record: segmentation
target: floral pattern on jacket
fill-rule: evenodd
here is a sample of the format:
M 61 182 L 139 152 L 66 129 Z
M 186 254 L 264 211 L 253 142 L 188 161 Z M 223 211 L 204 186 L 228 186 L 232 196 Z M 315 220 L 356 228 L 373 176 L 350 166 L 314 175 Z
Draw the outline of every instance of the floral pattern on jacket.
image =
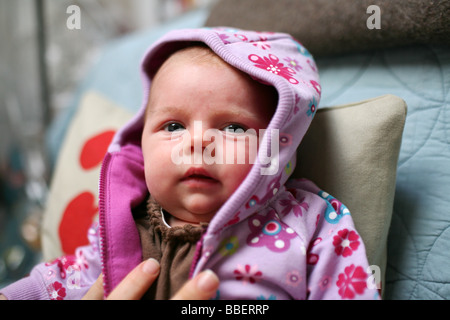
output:
M 228 229 L 215 252 L 205 248 L 202 255 L 215 262 L 209 266 L 218 273 L 223 282 L 217 293 L 217 298 L 270 299 L 379 299 L 379 292 L 370 285 L 370 275 L 362 239 L 355 229 L 350 214 L 343 204 L 328 194 L 318 189 L 308 180 L 292 180 L 288 182 L 291 189 L 282 190 L 267 208 Z M 81 299 L 102 271 L 99 251 L 100 235 L 98 231 L 98 224 L 94 224 L 88 234 L 90 245 L 78 248 L 75 255 L 65 256 L 34 267 L 28 286 L 39 281 L 44 289 L 41 297 L 52 300 Z M 307 204 L 310 198 L 321 199 L 326 208 L 322 213 L 318 213 Z M 336 210 L 344 211 L 346 215 L 336 221 L 328 222 L 325 215 L 334 217 L 341 215 Z M 319 192 L 305 192 L 305 189 L 315 190 Z M 299 193 L 295 199 L 292 191 Z M 293 188 L 302 185 L 302 190 Z M 282 254 L 290 257 L 285 259 Z
M 354 225 L 350 212 L 345 205 L 307 180 L 290 179 L 296 164 L 296 150 L 316 113 L 321 91 L 317 69 L 312 56 L 298 41 L 286 34 L 248 31 L 228 28 L 204 28 L 189 30 L 178 30 L 169 33 L 150 47 L 142 63 L 144 94 L 143 104 L 138 114 L 117 133 L 104 159 L 100 180 L 99 225 L 89 230 L 90 245 L 76 249 L 75 255 L 63 257 L 36 266 L 28 277 L 2 290 L 11 299 L 80 299 L 102 272 L 106 294 L 112 290 L 141 259 L 139 240 L 130 209 L 142 201 L 148 192 L 144 181 L 142 151 L 136 130 L 142 130 L 142 122 L 151 82 L 150 75 L 155 67 L 153 61 L 162 61 L 158 55 L 179 48 L 179 42 L 188 40 L 203 41 L 228 63 L 246 72 L 255 80 L 274 86 L 279 91 L 279 103 L 266 132 L 279 131 L 279 141 L 273 141 L 269 138 L 261 148 L 266 151 L 271 150 L 272 141 L 279 144 L 278 157 L 264 166 L 257 162 L 239 188 L 240 194 L 234 193 L 214 216 L 200 242 L 191 268 L 192 276 L 207 268 L 216 272 L 221 281 L 216 298 L 221 299 L 379 299 L 378 291 L 372 284 L 364 244 Z

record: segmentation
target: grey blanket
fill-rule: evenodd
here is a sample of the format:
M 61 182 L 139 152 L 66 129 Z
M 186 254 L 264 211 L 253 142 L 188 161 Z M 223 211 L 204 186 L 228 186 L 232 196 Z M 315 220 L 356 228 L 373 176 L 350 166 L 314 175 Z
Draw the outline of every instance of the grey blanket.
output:
M 450 1 L 419 0 L 268 0 L 221 0 L 214 6 L 205 26 L 226 26 L 264 31 L 277 31 L 289 33 L 302 43 L 316 56 L 322 56 L 417 44 L 437 44 L 450 45 Z M 370 9 L 372 5 L 378 6 L 379 12 Z

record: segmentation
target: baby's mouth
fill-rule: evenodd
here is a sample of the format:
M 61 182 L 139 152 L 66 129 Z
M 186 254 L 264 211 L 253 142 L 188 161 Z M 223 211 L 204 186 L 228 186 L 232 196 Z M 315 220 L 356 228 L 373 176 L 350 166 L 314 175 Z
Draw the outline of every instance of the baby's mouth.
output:
M 181 180 L 182 182 L 186 182 L 189 183 L 194 186 L 204 186 L 202 185 L 209 186 L 218 183 L 219 181 L 212 177 L 205 169 L 201 168 L 190 168 L 183 176 Z
M 194 174 L 189 176 L 188 176 L 182 179 L 182 180 L 191 179 L 196 179 L 200 180 L 201 179 L 214 180 L 216 179 L 211 178 L 211 177 L 199 174 Z

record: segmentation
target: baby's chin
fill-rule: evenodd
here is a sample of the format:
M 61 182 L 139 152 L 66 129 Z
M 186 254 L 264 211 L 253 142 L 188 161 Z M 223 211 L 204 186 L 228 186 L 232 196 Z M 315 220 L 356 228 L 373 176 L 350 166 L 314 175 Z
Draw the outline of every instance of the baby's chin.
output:
M 201 193 L 196 194 L 192 194 L 185 197 L 185 200 L 181 203 L 182 207 L 192 214 L 197 215 L 209 215 L 218 211 L 225 202 L 227 200 L 221 194 L 217 194 L 213 193 L 211 194 Z
M 202 223 L 209 223 L 212 218 L 206 215 L 202 215 L 182 214 L 177 214 L 175 215 L 171 214 L 170 217 L 167 222 L 172 227 L 178 226 L 182 226 L 187 224 L 194 225 L 199 225 Z
M 217 204 L 195 203 L 191 203 L 183 207 L 173 210 L 173 212 L 168 211 L 174 218 L 185 223 L 194 224 L 199 224 L 203 222 L 209 223 L 220 208 L 222 204 Z
M 179 220 L 181 221 L 185 221 L 186 223 L 197 224 L 204 222 L 208 223 L 209 222 L 211 221 L 215 214 L 216 214 L 217 210 L 202 211 L 189 211 L 185 210 L 182 212 L 177 212 L 174 214 L 170 214 Z

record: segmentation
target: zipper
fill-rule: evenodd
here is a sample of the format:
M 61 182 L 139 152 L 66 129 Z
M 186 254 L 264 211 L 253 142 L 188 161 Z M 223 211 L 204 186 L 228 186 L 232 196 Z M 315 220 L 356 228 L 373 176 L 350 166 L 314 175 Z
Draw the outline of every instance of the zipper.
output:
M 112 158 L 111 154 L 107 153 L 103 161 L 100 173 L 99 182 L 99 217 L 100 229 L 99 227 L 100 235 L 100 252 L 102 268 L 103 280 L 104 294 L 105 298 L 110 292 L 108 277 L 109 276 L 107 271 L 106 264 L 107 260 L 106 239 L 106 214 L 105 209 L 106 205 L 105 200 L 106 202 L 105 188 L 106 182 L 107 168 L 108 168 Z

